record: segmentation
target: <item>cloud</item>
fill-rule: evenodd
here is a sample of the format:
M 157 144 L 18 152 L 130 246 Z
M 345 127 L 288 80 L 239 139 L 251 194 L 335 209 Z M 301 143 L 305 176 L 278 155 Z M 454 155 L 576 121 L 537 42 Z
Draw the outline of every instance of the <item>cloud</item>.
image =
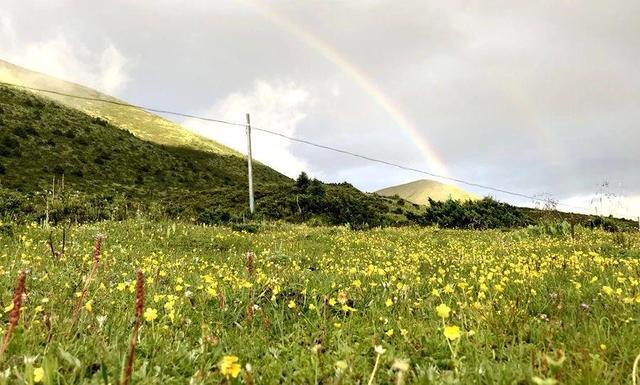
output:
M 134 79 L 119 96 L 136 103 L 176 110 L 208 112 L 214 117 L 224 111 L 232 121 L 244 121 L 244 112 L 251 112 L 255 124 L 279 131 L 293 132 L 299 137 L 421 169 L 430 169 L 410 135 L 346 72 L 325 56 L 337 54 L 378 87 L 417 127 L 420 137 L 431 144 L 454 177 L 531 195 L 547 192 L 560 199 L 590 196 L 602 180 L 624 181 L 626 196 L 640 196 L 639 150 L 640 80 L 636 68 L 640 58 L 640 4 L 637 0 L 564 2 L 545 0 L 535 2 L 492 0 L 479 2 L 427 0 L 344 2 L 327 3 L 278 1 L 260 2 L 272 12 L 257 12 L 250 2 L 205 2 L 183 6 L 176 0 L 124 2 L 78 2 L 31 0 L 5 0 L 1 9 L 12 17 L 0 17 L 0 56 L 9 52 L 22 59 L 28 46 L 42 45 L 37 55 L 58 58 L 48 65 L 70 79 L 103 88 L 123 90 L 121 73 Z M 298 144 L 273 143 L 284 155 L 272 165 L 293 174 L 307 165 L 315 175 L 330 181 L 348 180 L 366 191 L 424 176 Z M 274 106 L 265 101 L 284 89 L 305 90 L 308 95 L 291 107 L 284 103 Z M 272 14 L 284 15 L 305 31 L 301 34 L 282 27 Z M 325 43 L 320 51 L 300 35 L 309 35 Z M 254 79 L 267 79 L 265 91 L 259 91 Z M 512 203 L 527 204 L 511 196 L 495 194 Z M 234 147 L 246 151 L 242 132 Z M 275 155 L 258 155 L 267 163 Z M 256 131 L 256 147 L 264 142 Z M 206 125 L 217 132 L 224 128 Z M 259 104 L 267 111 L 255 111 Z M 288 79 L 290 83 L 271 80 Z
M 122 91 L 130 80 L 126 72 L 129 63 L 120 51 L 111 43 L 107 42 L 102 50 L 95 51 L 87 48 L 78 42 L 74 42 L 61 33 L 54 37 L 43 40 L 32 40 L 22 39 L 15 27 L 10 16 L 6 14 L 0 14 L 0 57 L 15 64 L 40 72 L 95 88 L 109 94 L 116 94 Z
M 608 197 L 601 194 L 590 194 L 574 196 L 564 200 L 559 203 L 586 208 L 589 210 L 576 210 L 583 213 L 590 214 L 601 215 L 618 217 L 636 220 L 640 217 L 640 195 L 632 196 L 612 196 Z
M 214 103 L 213 106 L 198 114 L 234 122 L 245 122 L 245 113 L 250 112 L 253 126 L 270 130 L 289 136 L 294 136 L 300 123 L 304 120 L 314 103 L 313 99 L 308 91 L 292 82 L 277 81 L 269 82 L 260 80 L 256 81 L 252 89 L 247 92 L 234 92 Z M 252 150 L 254 159 L 262 162 L 291 177 L 295 177 L 302 171 L 310 171 L 306 163 L 291 153 L 289 140 L 271 135 L 253 129 L 252 134 Z M 202 135 L 213 139 L 242 153 L 246 153 L 247 149 L 246 135 L 244 128 L 205 122 L 192 119 L 184 120 L 183 125 Z

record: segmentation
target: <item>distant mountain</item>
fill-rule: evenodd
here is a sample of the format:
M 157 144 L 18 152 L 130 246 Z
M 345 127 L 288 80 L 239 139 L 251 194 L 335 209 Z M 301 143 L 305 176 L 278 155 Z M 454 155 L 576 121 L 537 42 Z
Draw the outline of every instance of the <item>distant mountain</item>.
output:
M 162 145 L 183 147 L 226 155 L 242 155 L 234 150 L 212 140 L 203 137 L 173 122 L 140 109 L 101 102 L 70 97 L 44 92 L 35 92 L 42 96 L 59 102 L 69 107 L 75 108 L 92 116 L 105 119 L 115 126 L 129 131 L 140 139 Z M 123 103 L 125 102 L 90 88 L 27 69 L 2 60 L 0 60 L 0 82 L 9 83 L 36 88 L 45 89 L 88 98 L 94 98 Z
M 449 199 L 458 200 L 476 200 L 481 198 L 476 195 L 463 190 L 455 186 L 445 184 L 431 180 L 424 179 L 385 188 L 375 192 L 379 195 L 388 197 L 397 196 L 410 202 L 427 206 L 429 197 L 436 201 L 445 201 Z

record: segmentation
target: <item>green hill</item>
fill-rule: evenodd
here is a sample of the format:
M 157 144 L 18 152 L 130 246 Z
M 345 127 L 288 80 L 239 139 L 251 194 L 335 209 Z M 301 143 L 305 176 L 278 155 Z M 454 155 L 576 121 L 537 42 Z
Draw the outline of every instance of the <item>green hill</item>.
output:
M 463 201 L 470 200 L 477 200 L 481 198 L 455 186 L 444 184 L 436 181 L 423 179 L 404 184 L 394 186 L 375 191 L 379 195 L 389 197 L 397 196 L 415 204 L 428 205 L 429 198 L 435 201 L 445 201 L 450 199 Z
M 216 142 L 198 135 L 166 119 L 137 108 L 83 99 L 36 91 L 42 96 L 59 102 L 65 105 L 82 111 L 92 116 L 108 120 L 113 125 L 127 130 L 139 138 L 155 143 L 170 146 L 178 146 L 227 155 L 240 155 L 238 152 Z M 124 102 L 87 87 L 26 69 L 0 59 L 0 82 L 15 84 L 29 87 L 45 89 L 87 98 L 100 99 L 120 103 Z
M 144 140 L 102 119 L 17 88 L 0 86 L 0 219 L 49 220 L 53 222 L 64 220 L 88 221 L 104 219 L 122 219 L 139 214 L 156 218 L 180 218 L 209 223 L 239 220 L 247 215 L 247 199 L 246 160 L 239 156 L 178 146 L 163 145 Z M 404 221 L 403 210 L 394 201 L 363 193 L 348 184 L 325 184 L 315 180 L 309 181 L 309 186 L 299 186 L 291 179 L 264 165 L 256 163 L 254 169 L 257 217 L 298 222 L 313 220 L 319 223 L 363 225 L 367 226 Z

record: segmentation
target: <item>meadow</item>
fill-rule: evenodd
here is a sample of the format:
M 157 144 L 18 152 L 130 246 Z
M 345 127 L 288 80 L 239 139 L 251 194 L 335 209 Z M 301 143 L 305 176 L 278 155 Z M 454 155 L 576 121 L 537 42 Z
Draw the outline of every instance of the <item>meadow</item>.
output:
M 578 227 L 574 237 L 563 235 L 549 236 L 535 229 L 474 231 L 411 227 L 354 231 L 346 227 L 313 227 L 280 223 L 262 224 L 246 232 L 228 228 L 136 220 L 69 227 L 62 253 L 62 227 L 46 229 L 34 224 L 1 228 L 0 272 L 3 348 L 0 364 L 0 383 L 34 384 L 113 384 L 125 382 L 131 342 L 136 341 L 131 384 L 630 384 L 635 359 L 640 352 L 640 237 L 639 233 L 610 233 Z M 25 271 L 25 294 L 13 295 L 20 272 Z M 52 231 L 53 249 L 47 244 Z M 144 305 L 139 301 L 144 285 Z

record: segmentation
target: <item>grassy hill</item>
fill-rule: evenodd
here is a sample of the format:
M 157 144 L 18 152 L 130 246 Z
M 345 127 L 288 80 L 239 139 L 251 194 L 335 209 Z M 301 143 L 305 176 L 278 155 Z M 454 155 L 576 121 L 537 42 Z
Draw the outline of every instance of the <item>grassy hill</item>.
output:
M 246 160 L 239 156 L 178 146 L 163 145 L 144 140 L 104 120 L 31 93 L 0 85 L 0 219 L 23 218 L 57 221 L 68 219 L 82 221 L 105 219 L 123 219 L 139 213 L 150 217 L 191 219 L 207 223 L 239 220 L 247 215 L 247 197 Z M 300 188 L 289 178 L 258 162 L 253 167 L 258 218 L 281 219 L 295 222 L 310 221 L 333 224 L 376 225 L 406 221 L 405 210 L 392 200 L 363 193 L 348 184 L 326 184 L 313 180 L 308 188 Z
M 423 179 L 382 189 L 375 192 L 379 195 L 389 197 L 397 196 L 415 204 L 424 205 L 428 205 L 429 197 L 435 201 L 445 201 L 449 199 L 465 201 L 468 200 L 477 200 L 481 198 L 473 194 L 465 191 L 455 186 L 445 184 L 431 180 Z
M 137 108 L 75 98 L 49 93 L 39 92 L 42 96 L 59 102 L 65 105 L 82 111 L 92 116 L 108 120 L 113 125 L 127 130 L 139 138 L 154 143 L 170 146 L 176 146 L 227 155 L 240 155 L 239 153 L 221 144 L 198 135 L 166 119 Z M 45 89 L 90 98 L 94 98 L 121 103 L 122 101 L 87 87 L 43 74 L 0 60 L 0 82 L 16 84 L 31 87 Z

